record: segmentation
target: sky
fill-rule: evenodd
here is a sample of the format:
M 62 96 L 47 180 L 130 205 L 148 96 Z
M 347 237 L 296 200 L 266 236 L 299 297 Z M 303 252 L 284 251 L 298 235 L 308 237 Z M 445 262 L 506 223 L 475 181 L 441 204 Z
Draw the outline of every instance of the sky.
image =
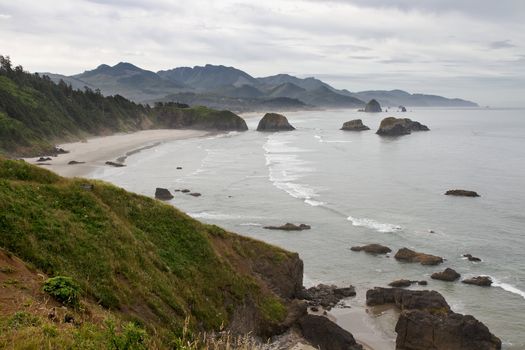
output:
M 302 77 L 315 76 L 336 87 L 356 91 L 379 89 L 396 89 L 470 99 L 484 106 L 525 107 L 525 0 L 267 0 L 261 1 L 231 0 L 19 0 L 14 1 L 0 0 L 0 54 L 10 56 L 13 62 L 32 72 L 50 72 L 70 75 L 93 69 L 103 63 L 112 65 L 124 60 L 151 71 L 211 63 L 237 67 L 256 77 L 285 73 Z

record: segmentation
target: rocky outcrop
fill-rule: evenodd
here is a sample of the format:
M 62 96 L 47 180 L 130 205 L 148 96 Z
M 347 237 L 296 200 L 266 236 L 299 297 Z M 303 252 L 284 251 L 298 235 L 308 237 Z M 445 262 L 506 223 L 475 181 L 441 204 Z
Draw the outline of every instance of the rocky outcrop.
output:
M 501 340 L 494 336 L 484 324 L 469 315 L 463 315 L 455 313 L 435 314 L 417 310 L 413 310 L 402 312 L 395 328 L 397 334 L 396 345 L 396 350 L 426 350 L 430 349 L 437 350 L 497 350 L 501 349 Z
M 168 189 L 162 188 L 156 188 L 155 194 L 155 198 L 157 199 L 164 200 L 170 200 L 174 198 L 173 196 Z
M 378 101 L 374 99 L 372 99 L 367 103 L 365 107 L 364 112 L 371 113 L 378 113 L 382 112 L 381 106 L 380 105 Z
M 106 161 L 105 164 L 110 166 L 117 167 L 125 167 L 126 165 L 121 163 L 110 161 Z
M 367 305 L 372 306 L 393 304 L 400 308 L 402 312 L 396 326 L 396 350 L 494 350 L 501 349 L 501 341 L 489 331 L 487 327 L 472 316 L 458 314 L 453 312 L 442 295 L 435 291 L 414 291 L 395 288 L 376 288 L 367 291 L 366 297 Z
M 443 258 L 436 256 L 428 254 L 416 252 L 407 248 L 401 248 L 394 256 L 396 260 L 407 262 L 418 262 L 424 265 L 435 265 L 439 264 L 443 262 Z
M 297 225 L 291 223 L 287 223 L 281 226 L 265 226 L 264 229 L 275 230 L 294 231 L 299 231 L 311 229 L 311 226 L 305 224 L 301 224 Z
M 327 318 L 322 316 L 311 315 L 307 315 L 298 320 L 298 325 L 305 339 L 309 341 L 312 345 L 321 350 L 362 350 L 362 346 L 357 343 L 351 333 L 345 330 Z
M 398 279 L 400 280 L 396 280 L 388 284 L 389 286 L 399 288 L 403 288 L 411 286 L 412 284 L 425 285 L 428 283 L 425 281 L 419 281 L 404 279 Z
M 194 197 L 200 197 L 201 195 L 201 193 L 195 192 L 191 193 L 188 194 Z
M 477 192 L 468 190 L 454 189 L 456 190 L 449 190 L 444 194 L 447 195 L 454 196 L 473 197 L 480 197 L 480 196 Z
M 412 131 L 429 131 L 428 127 L 416 121 L 406 118 L 399 118 L 389 117 L 382 120 L 376 134 L 383 136 L 398 136 L 411 134 Z
M 456 280 L 460 278 L 462 276 L 454 270 L 450 268 L 446 268 L 445 270 L 441 272 L 437 272 L 432 274 L 430 278 L 443 281 L 447 281 L 451 282 Z
M 286 117 L 283 115 L 275 113 L 266 113 L 260 121 L 257 128 L 257 131 L 272 131 L 270 132 L 279 131 L 290 131 L 296 129 L 291 125 L 290 125 Z
M 202 130 L 237 131 L 244 131 L 248 130 L 245 120 L 231 111 L 223 110 L 221 111 L 203 107 L 181 108 L 171 103 L 165 103 L 161 105 L 157 104 L 154 109 L 154 113 L 156 118 L 157 127 L 180 129 L 187 128 Z
M 385 288 L 377 287 L 366 292 L 366 304 L 369 306 L 375 306 L 389 304 L 394 304 L 402 310 L 413 310 L 413 309 L 431 312 L 438 312 L 445 313 L 450 312 L 450 307 L 442 295 L 436 291 L 418 290 L 409 290 L 397 288 Z
M 354 246 L 350 248 L 353 252 L 354 251 L 358 252 L 363 251 L 370 254 L 386 254 L 391 252 L 391 250 L 389 247 L 378 244 L 367 244 L 369 245 L 359 246 Z
M 342 299 L 354 296 L 356 295 L 355 287 L 351 286 L 341 288 L 334 285 L 319 284 L 319 285 L 307 289 L 303 289 L 299 295 L 301 298 L 307 301 L 308 306 L 316 307 L 317 306 L 321 306 L 329 310 L 337 305 Z
M 50 161 L 53 159 L 50 157 L 41 157 L 37 159 L 36 162 L 43 162 Z
M 489 287 L 491 286 L 493 282 L 491 278 L 487 276 L 479 276 L 475 277 L 463 280 L 462 283 L 473 285 L 475 285 L 485 287 Z
M 405 106 L 400 105 L 398 108 L 399 108 L 400 112 L 407 112 L 407 110 Z
M 341 129 L 341 130 L 350 131 L 361 131 L 370 130 L 369 126 L 364 125 L 361 119 L 355 119 L 357 120 L 352 120 L 344 123 Z
M 466 258 L 470 261 L 475 262 L 479 262 L 483 261 L 481 259 L 470 254 L 465 254 L 462 256 Z

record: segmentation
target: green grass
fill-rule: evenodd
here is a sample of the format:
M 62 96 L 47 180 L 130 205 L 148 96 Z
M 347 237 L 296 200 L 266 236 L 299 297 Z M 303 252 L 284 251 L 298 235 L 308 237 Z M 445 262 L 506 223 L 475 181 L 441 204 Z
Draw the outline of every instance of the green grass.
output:
M 217 227 L 203 224 L 168 205 L 146 197 L 130 193 L 104 182 L 79 179 L 67 180 L 22 161 L 0 160 L 0 246 L 50 276 L 69 276 L 78 285 L 85 302 L 97 303 L 124 319 L 137 321 L 151 332 L 154 328 L 162 339 L 168 339 L 170 334 L 179 334 L 185 319 L 189 316 L 191 328 L 195 330 L 216 330 L 228 324 L 235 310 L 245 305 L 255 305 L 262 319 L 269 325 L 278 323 L 284 319 L 286 309 L 279 298 L 262 286 L 261 280 L 249 272 L 241 272 L 236 261 L 248 264 L 262 257 L 277 266 L 294 255 L 278 248 L 232 234 Z M 219 237 L 224 247 L 218 247 L 212 242 Z M 92 191 L 82 188 L 85 183 L 94 184 Z

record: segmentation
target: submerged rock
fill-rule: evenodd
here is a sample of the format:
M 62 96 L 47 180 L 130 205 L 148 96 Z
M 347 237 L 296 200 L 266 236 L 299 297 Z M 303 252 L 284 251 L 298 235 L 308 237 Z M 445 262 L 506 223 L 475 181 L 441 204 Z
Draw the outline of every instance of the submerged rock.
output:
M 399 279 L 401 280 L 396 280 L 388 284 L 389 286 L 398 288 L 402 288 L 411 286 L 413 283 L 417 283 L 417 281 L 413 281 L 405 279 Z
M 372 254 L 386 254 L 391 252 L 391 250 L 389 247 L 378 244 L 367 244 L 369 245 L 359 246 L 354 246 L 350 248 L 353 251 L 359 252 L 362 251 Z
M 473 197 L 480 197 L 480 196 L 477 192 L 468 190 L 454 189 L 456 190 L 449 190 L 444 194 L 447 195 L 454 196 Z
M 265 226 L 264 229 L 275 230 L 295 231 L 299 231 L 311 229 L 311 226 L 304 224 L 296 225 L 291 223 L 287 223 L 281 226 Z
M 330 320 L 326 317 L 313 315 L 309 314 L 299 319 L 298 324 L 304 338 L 310 342 L 315 347 L 321 350 L 363 350 L 362 346 L 358 344 L 351 333 L 345 330 Z
M 384 136 L 398 136 L 411 134 L 412 131 L 429 131 L 430 129 L 426 126 L 416 121 L 406 118 L 399 118 L 389 117 L 383 119 L 380 124 L 379 128 L 376 133 L 376 134 Z
M 164 200 L 170 200 L 174 198 L 173 196 L 168 189 L 162 188 L 156 188 L 155 194 L 155 198 L 157 199 Z
M 291 125 L 290 125 L 286 117 L 283 115 L 275 113 L 266 113 L 260 121 L 257 128 L 257 131 L 290 131 L 296 129 Z
M 366 104 L 365 109 L 364 111 L 368 113 L 378 113 L 382 112 L 382 109 L 378 101 L 374 99 L 372 99 Z
M 364 125 L 361 119 L 355 119 L 357 120 L 352 120 L 344 123 L 341 129 L 341 130 L 350 131 L 361 131 L 370 130 L 369 126 Z
M 356 295 L 355 287 L 351 286 L 341 288 L 334 285 L 319 284 L 319 285 L 307 289 L 303 289 L 300 294 L 301 298 L 307 301 L 308 306 L 321 306 L 327 309 L 331 309 L 331 308 L 336 306 L 342 299 L 354 296 Z
M 465 254 L 462 256 L 466 258 L 470 261 L 475 262 L 481 262 L 482 260 L 480 258 L 473 256 L 470 254 Z
M 407 248 L 400 248 L 394 256 L 396 260 L 407 262 L 418 262 L 424 265 L 435 265 L 439 264 L 443 262 L 443 258 L 436 256 L 428 254 L 416 252 Z
M 201 195 L 201 193 L 193 192 L 195 193 L 189 193 L 189 195 L 196 197 L 200 197 Z
M 432 280 L 433 279 L 452 282 L 460 278 L 462 276 L 454 270 L 450 268 L 446 268 L 444 271 L 440 272 L 433 273 L 431 276 Z
M 73 160 L 71 161 L 70 161 L 66 164 L 71 165 L 83 164 L 86 162 L 77 161 Z
M 462 283 L 473 285 L 475 285 L 485 287 L 489 287 L 491 286 L 493 282 L 492 279 L 488 276 L 479 276 L 475 277 L 463 280 Z
M 106 161 L 105 164 L 110 166 L 117 167 L 125 167 L 126 165 L 124 164 L 111 161 Z

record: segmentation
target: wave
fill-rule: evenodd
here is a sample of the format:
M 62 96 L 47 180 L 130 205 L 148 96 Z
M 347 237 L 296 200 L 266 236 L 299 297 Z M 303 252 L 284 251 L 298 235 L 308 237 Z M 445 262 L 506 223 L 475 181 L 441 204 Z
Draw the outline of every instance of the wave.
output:
M 355 218 L 351 216 L 348 216 L 347 220 L 352 222 L 353 226 L 365 227 L 384 233 L 390 233 L 402 230 L 402 227 L 398 225 L 386 223 L 381 223 L 376 221 L 372 219 L 364 218 Z
M 347 140 L 324 140 L 322 136 L 318 135 L 313 136 L 321 143 L 350 143 L 353 141 Z
M 188 213 L 189 216 L 196 219 L 203 219 L 222 220 L 241 219 L 242 217 L 243 216 L 226 214 L 214 212 L 197 212 L 195 213 Z
M 285 192 L 295 198 L 303 200 L 307 204 L 314 206 L 320 206 L 326 203 L 314 199 L 319 196 L 315 189 L 305 184 L 296 183 L 297 181 L 308 173 L 313 172 L 315 169 L 310 166 L 311 163 L 300 159 L 297 153 L 307 152 L 310 150 L 289 146 L 290 141 L 285 137 L 280 137 L 276 140 L 276 136 L 268 136 L 267 141 L 263 147 L 265 151 L 266 165 L 269 171 L 269 179 L 275 187 Z
M 264 225 L 257 223 L 256 223 L 242 223 L 238 225 L 243 226 L 249 226 L 260 227 Z
M 492 280 L 493 281 L 492 286 L 494 287 L 498 287 L 506 291 L 520 296 L 524 298 L 525 300 L 525 291 L 521 290 L 518 288 L 510 284 L 502 282 L 491 276 L 489 276 Z

